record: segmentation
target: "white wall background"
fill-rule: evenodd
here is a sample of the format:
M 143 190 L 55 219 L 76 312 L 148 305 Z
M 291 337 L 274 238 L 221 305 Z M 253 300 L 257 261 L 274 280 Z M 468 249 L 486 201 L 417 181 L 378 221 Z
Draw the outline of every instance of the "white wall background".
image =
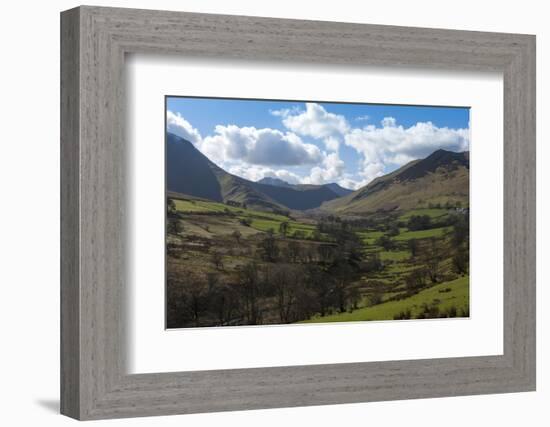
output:
M 2 45 L 2 61 L 0 65 L 0 241 L 0 323 L 1 327 L 0 376 L 0 424 L 10 426 L 28 425 L 67 426 L 74 421 L 58 415 L 59 300 L 59 11 L 79 5 L 74 1 L 59 0 L 47 2 L 32 1 L 3 3 L 0 25 Z M 544 303 L 550 295 L 545 285 L 550 276 L 543 264 L 549 256 L 549 226 L 542 220 L 550 215 L 548 193 L 550 148 L 542 142 L 548 139 L 550 126 L 543 120 L 550 115 L 548 84 L 550 72 L 550 30 L 544 1 L 524 0 L 520 2 L 462 0 L 458 2 L 390 0 L 382 2 L 362 2 L 355 0 L 341 0 L 335 2 L 280 0 L 270 2 L 249 0 L 152 0 L 130 1 L 112 0 L 93 2 L 99 5 L 310 19 L 537 34 L 538 76 L 538 261 L 538 392 L 528 393 L 315 407 L 109 421 L 109 425 L 126 426 L 170 425 L 217 426 L 250 426 L 313 425 L 317 427 L 353 424 L 462 427 L 466 425 L 545 426 L 550 424 L 550 371 L 547 360 L 550 347 L 550 337 L 547 326 L 550 316 Z

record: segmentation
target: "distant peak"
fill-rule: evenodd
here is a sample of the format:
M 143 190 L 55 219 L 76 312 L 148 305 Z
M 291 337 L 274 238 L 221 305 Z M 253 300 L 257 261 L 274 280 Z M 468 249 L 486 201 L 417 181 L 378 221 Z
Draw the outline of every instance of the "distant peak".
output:
M 426 158 L 416 161 L 398 171 L 395 175 L 397 179 L 404 180 L 417 179 L 429 173 L 433 173 L 440 167 L 455 169 L 457 167 L 461 166 L 469 169 L 469 158 L 467 152 L 455 152 L 442 149 L 438 149 L 428 156 Z
M 258 181 L 257 180 L 258 183 L 275 186 L 282 187 L 291 187 L 291 184 L 281 179 L 273 177 L 265 177 Z
M 424 160 L 427 159 L 435 157 L 461 157 L 468 153 L 467 151 L 461 152 L 452 151 L 443 149 L 437 149 L 425 158 Z
M 336 183 L 327 183 L 329 184 L 325 184 L 325 186 L 337 194 L 337 195 L 342 196 L 349 194 L 353 192 L 353 190 L 343 187 Z

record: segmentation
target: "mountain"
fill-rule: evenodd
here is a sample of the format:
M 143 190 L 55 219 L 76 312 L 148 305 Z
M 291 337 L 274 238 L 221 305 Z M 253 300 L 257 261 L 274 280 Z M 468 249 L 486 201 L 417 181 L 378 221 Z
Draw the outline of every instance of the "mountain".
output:
M 291 209 L 300 210 L 305 210 L 319 207 L 324 202 L 329 201 L 339 197 L 336 193 L 325 186 L 305 185 L 299 185 L 288 187 L 280 187 L 258 182 L 251 182 L 252 187 L 263 194 L 268 196 L 279 203 Z
M 306 189 L 310 190 L 322 187 L 326 187 L 340 197 L 349 194 L 354 191 L 342 187 L 336 183 L 332 183 L 320 185 L 298 184 L 291 184 L 285 181 L 278 178 L 269 177 L 265 177 L 258 181 L 258 183 L 270 185 L 278 187 L 292 188 L 301 190 Z
M 233 201 L 246 204 L 258 209 L 271 210 L 280 210 L 285 208 L 265 195 L 260 193 L 251 185 L 252 183 L 230 174 L 220 168 L 194 147 L 192 143 L 172 133 L 167 133 L 166 160 L 166 185 L 168 191 L 183 194 L 204 198 L 219 202 Z
M 168 191 L 192 195 L 220 202 L 223 201 L 222 189 L 217 176 L 217 166 L 211 162 L 189 142 L 169 132 L 167 136 L 166 155 L 166 178 Z
M 168 133 L 166 150 L 167 186 L 168 191 L 209 199 L 214 201 L 223 202 L 231 201 L 240 203 L 256 209 L 275 211 L 290 209 L 305 210 L 319 207 L 322 203 L 340 197 L 337 193 L 326 186 L 295 186 L 288 184 L 288 187 L 250 181 L 231 174 L 216 165 L 194 147 L 192 143 L 172 133 Z
M 377 178 L 358 190 L 338 199 L 324 203 L 321 207 L 322 210 L 339 213 L 362 213 L 373 212 L 378 210 L 411 209 L 421 206 L 426 206 L 431 203 L 460 202 L 465 206 L 469 204 L 469 152 L 458 153 L 444 150 L 437 150 L 426 158 L 412 161 L 391 173 Z
M 342 187 L 336 183 L 330 183 L 324 185 L 340 196 L 344 196 L 349 194 L 353 192 L 354 191 L 343 187 Z
M 258 181 L 257 180 L 258 183 L 280 187 L 290 188 L 293 186 L 282 179 L 270 177 L 265 177 Z

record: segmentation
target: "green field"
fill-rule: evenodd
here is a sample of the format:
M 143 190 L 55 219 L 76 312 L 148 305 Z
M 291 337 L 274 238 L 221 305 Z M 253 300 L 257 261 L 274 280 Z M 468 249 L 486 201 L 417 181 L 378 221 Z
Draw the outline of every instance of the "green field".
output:
M 445 233 L 449 231 L 449 227 L 439 227 L 441 228 L 436 228 L 425 230 L 409 231 L 405 228 L 401 229 L 399 235 L 395 236 L 395 241 L 404 241 L 414 239 L 424 239 L 434 237 L 442 237 Z
M 399 220 L 403 221 L 407 221 L 413 216 L 417 216 L 426 215 L 433 219 L 440 218 L 448 214 L 448 209 L 424 208 L 426 209 L 416 209 L 410 210 L 403 214 L 399 216 Z
M 422 304 L 426 303 L 436 305 L 440 312 L 444 312 L 454 306 L 460 314 L 460 310 L 467 310 L 469 306 L 469 282 L 467 277 L 462 277 L 452 281 L 439 284 L 428 289 L 424 290 L 413 296 L 403 300 L 386 302 L 370 307 L 358 309 L 349 313 L 340 313 L 333 315 L 322 317 L 317 317 L 302 322 L 307 323 L 336 322 L 353 321 L 393 320 L 396 315 L 407 310 L 411 311 L 412 317 L 417 317 L 422 311 Z
M 270 219 L 276 221 L 283 221 L 288 220 L 288 218 L 279 214 L 236 207 L 222 203 L 198 199 L 175 199 L 176 209 L 182 213 L 206 213 L 210 212 L 215 213 L 222 213 L 226 211 L 236 215 L 251 216 L 261 218 Z
M 280 220 L 267 219 L 263 218 L 258 218 L 252 215 L 250 217 L 252 221 L 250 226 L 260 231 L 266 232 L 270 230 L 277 232 L 282 221 Z M 297 230 L 303 231 L 306 236 L 310 236 L 315 229 L 315 225 L 306 224 L 286 219 L 289 225 L 288 234 L 291 235 Z
M 384 231 L 358 231 L 357 233 L 366 245 L 373 245 L 376 240 L 377 239 L 384 235 Z
M 288 234 L 292 234 L 297 230 L 302 230 L 308 237 L 315 229 L 315 225 L 303 223 L 291 220 L 289 218 L 279 214 L 236 207 L 221 203 L 197 199 L 195 200 L 175 200 L 177 211 L 183 214 L 194 214 L 209 213 L 218 214 L 229 213 L 233 215 L 238 219 L 249 219 L 251 222 L 250 226 L 259 231 L 266 232 L 270 230 L 278 232 L 280 224 L 287 221 L 289 225 Z
M 405 261 L 409 259 L 411 255 L 409 251 L 388 251 L 380 250 L 379 254 L 382 261 L 396 261 L 400 262 Z

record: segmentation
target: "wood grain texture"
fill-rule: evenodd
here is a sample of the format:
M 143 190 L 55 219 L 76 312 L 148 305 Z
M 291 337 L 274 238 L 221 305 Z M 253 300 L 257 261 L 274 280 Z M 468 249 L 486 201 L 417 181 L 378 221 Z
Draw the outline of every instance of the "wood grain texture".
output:
M 79 10 L 67 11 L 61 22 L 61 78 L 62 98 L 60 115 L 61 123 L 60 135 L 61 137 L 60 162 L 62 166 L 61 181 L 61 243 L 61 340 L 61 368 L 60 372 L 61 398 L 61 412 L 76 418 L 80 413 L 80 386 L 79 375 L 80 371 L 79 318 L 79 227 L 79 136 L 79 78 Z
M 534 36 L 355 24 L 109 8 L 82 7 L 62 13 L 62 267 L 62 372 L 61 385 L 62 413 L 78 419 L 95 419 L 282 407 L 535 390 L 535 41 Z M 127 280 L 126 169 L 124 55 L 130 53 L 172 54 L 189 57 L 274 61 L 354 67 L 372 65 L 447 69 L 501 71 L 504 76 L 504 153 L 505 157 L 504 240 L 504 355 L 497 356 L 190 372 L 128 375 L 125 368 L 125 300 Z

